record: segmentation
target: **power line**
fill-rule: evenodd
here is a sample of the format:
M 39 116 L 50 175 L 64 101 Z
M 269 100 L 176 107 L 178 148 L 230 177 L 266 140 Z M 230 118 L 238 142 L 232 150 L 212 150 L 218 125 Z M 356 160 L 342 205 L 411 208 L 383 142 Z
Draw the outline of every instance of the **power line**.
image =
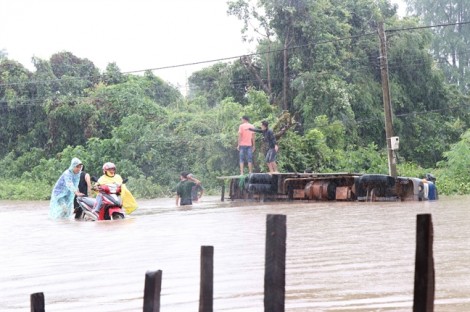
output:
M 370 36 L 374 36 L 377 35 L 377 32 L 369 32 L 367 33 L 327 40 L 323 40 L 316 42 L 308 43 L 303 45 L 299 45 L 291 47 L 272 50 L 264 52 L 259 52 L 216 59 L 188 63 L 172 65 L 146 69 L 123 72 L 123 74 L 137 73 L 141 72 L 150 71 L 156 71 L 160 70 L 204 64 L 209 63 L 220 62 L 230 60 L 237 59 L 248 56 L 248 57 L 280 52 L 287 50 L 293 50 L 311 46 L 314 45 L 319 45 L 354 39 Z M 410 31 L 410 30 L 427 29 L 438 27 L 445 27 L 450 26 L 470 24 L 470 22 L 457 22 L 453 23 L 434 25 L 413 27 L 394 29 L 384 30 L 387 32 Z
M 215 59 L 165 66 L 152 68 L 123 72 L 120 74 L 131 74 L 149 71 L 154 71 L 190 66 L 227 61 L 241 58 L 242 57 L 246 57 L 261 56 L 267 54 L 281 52 L 288 50 L 294 50 L 309 47 L 316 45 L 321 45 L 371 36 L 376 36 L 377 32 L 369 32 L 366 33 L 327 40 L 322 40 L 286 48 L 282 48 L 269 51 L 233 56 Z M 31 80 L 23 82 L 18 82 L 0 83 L 0 87 L 5 86 L 23 85 L 32 84 L 44 84 L 63 81 L 90 81 L 91 76 L 75 77 L 65 76 L 67 77 L 53 78 L 45 80 Z M 404 31 L 408 31 L 440 27 L 444 27 L 470 24 L 470 22 L 457 22 L 455 23 L 442 24 L 436 25 L 420 26 L 385 30 L 386 33 L 390 33 Z
M 389 62 L 389 68 L 390 70 L 402 68 L 408 68 L 413 66 L 422 65 L 423 58 L 416 57 L 414 58 L 407 58 L 405 64 L 403 61 Z M 37 104 L 40 104 L 47 100 L 51 100 L 51 97 L 32 97 L 34 98 L 22 99 L 16 99 L 13 101 L 3 101 L 4 104 L 13 103 L 17 106 L 25 105 L 26 106 L 33 106 Z M 370 69 L 372 65 L 359 62 L 361 61 L 356 60 L 352 62 L 349 60 L 343 66 L 348 66 L 348 68 L 363 69 Z M 246 79 L 231 80 L 230 84 L 232 87 L 243 86 L 252 81 L 251 77 Z M 74 95 L 73 98 L 76 99 L 83 99 L 91 97 L 87 95 Z M 216 87 L 214 82 L 209 82 L 210 87 L 205 91 L 215 90 Z M 470 49 L 457 54 L 460 56 L 470 54 Z M 445 64 L 445 60 L 434 60 L 435 62 Z M 271 81 L 282 81 L 282 79 L 271 78 Z M 314 73 L 323 73 L 323 69 L 320 71 L 314 71 Z M 373 60 L 369 59 L 369 63 Z M 264 79 L 265 83 L 268 79 Z M 197 90 L 197 87 L 192 88 Z M 377 64 L 378 69 L 379 64 Z
M 441 27 L 446 27 L 450 26 L 463 25 L 470 24 L 470 21 L 466 21 L 468 22 L 459 22 L 443 24 L 431 25 L 424 26 L 420 26 L 404 28 L 390 29 L 386 30 L 386 32 L 390 32 L 407 31 L 412 30 L 427 29 Z
M 316 44 L 318 45 L 353 39 L 368 36 L 376 35 L 376 32 L 367 33 L 353 36 L 344 37 L 335 39 L 320 41 L 313 43 L 309 43 L 292 47 L 272 50 L 273 51 L 259 52 L 222 58 L 200 61 L 180 64 L 170 65 L 159 67 L 137 70 L 122 72 L 122 74 L 128 74 L 139 73 L 149 71 L 154 71 L 190 66 L 205 64 L 210 63 L 226 61 L 236 59 L 243 57 L 249 57 L 267 54 L 271 53 L 282 52 L 285 50 L 291 50 L 298 49 L 311 46 Z M 43 83 L 54 82 L 64 80 L 85 80 L 86 76 L 84 77 L 77 77 L 55 78 L 50 79 L 41 81 L 40 80 L 36 80 L 24 82 L 10 83 L 1 83 L 0 86 L 4 86 L 24 84 L 30 84 Z

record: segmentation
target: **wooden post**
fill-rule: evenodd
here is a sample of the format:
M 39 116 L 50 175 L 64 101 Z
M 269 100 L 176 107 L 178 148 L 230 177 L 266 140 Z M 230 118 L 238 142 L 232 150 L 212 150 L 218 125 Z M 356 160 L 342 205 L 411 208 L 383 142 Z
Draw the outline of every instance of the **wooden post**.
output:
M 266 242 L 265 265 L 264 292 L 264 312 L 283 312 L 285 309 L 285 280 L 286 246 L 286 215 L 271 215 L 267 214 L 266 233 Z
M 200 275 L 201 273 L 200 288 L 199 312 L 213 312 L 213 264 L 214 246 L 201 246 L 201 252 Z
M 224 202 L 225 188 L 225 181 L 223 181 L 221 193 L 221 201 Z
M 435 276 L 433 254 L 433 228 L 431 214 L 422 214 L 417 216 L 416 254 L 415 263 L 414 293 L 413 312 L 430 312 L 434 310 Z
M 145 275 L 144 301 L 143 310 L 145 312 L 160 312 L 160 296 L 161 292 L 162 270 L 157 271 L 147 271 Z
M 45 312 L 45 306 L 44 295 L 41 291 L 40 293 L 34 293 L 30 295 L 31 312 Z

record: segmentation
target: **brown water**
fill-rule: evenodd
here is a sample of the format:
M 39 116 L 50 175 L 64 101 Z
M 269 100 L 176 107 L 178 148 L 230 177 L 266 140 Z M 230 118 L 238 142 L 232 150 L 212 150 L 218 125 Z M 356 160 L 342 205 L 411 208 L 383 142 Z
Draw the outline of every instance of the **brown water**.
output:
M 431 212 L 434 226 L 434 253 L 436 276 L 435 311 L 470 311 L 470 197 L 443 198 L 436 202 L 379 203 L 350 203 L 300 202 L 266 203 L 220 202 L 217 197 L 206 197 L 203 202 L 186 209 L 174 207 L 174 199 L 139 201 L 141 207 L 128 220 L 109 222 L 79 222 L 71 221 L 55 222 L 47 219 L 48 202 L 22 202 L 0 201 L 0 311 L 29 311 L 29 297 L 31 293 L 44 292 L 47 311 L 142 311 L 145 271 L 162 270 L 161 312 L 198 311 L 200 252 L 201 246 L 214 246 L 214 311 L 264 311 L 263 300 L 265 231 L 267 214 L 286 214 L 287 223 L 286 311 L 411 311 L 413 297 L 416 215 Z

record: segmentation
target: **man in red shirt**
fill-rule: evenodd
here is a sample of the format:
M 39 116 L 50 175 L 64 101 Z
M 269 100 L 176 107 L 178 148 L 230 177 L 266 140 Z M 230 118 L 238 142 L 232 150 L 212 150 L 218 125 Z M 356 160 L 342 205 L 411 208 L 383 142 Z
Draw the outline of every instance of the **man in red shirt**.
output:
M 252 161 L 253 153 L 255 150 L 255 137 L 254 133 L 248 129 L 255 127 L 249 123 L 249 117 L 244 115 L 241 119 L 243 123 L 239 126 L 238 135 L 238 143 L 237 150 L 239 151 L 240 169 L 240 175 L 244 175 L 244 165 L 245 159 L 248 163 L 249 173 L 252 173 Z

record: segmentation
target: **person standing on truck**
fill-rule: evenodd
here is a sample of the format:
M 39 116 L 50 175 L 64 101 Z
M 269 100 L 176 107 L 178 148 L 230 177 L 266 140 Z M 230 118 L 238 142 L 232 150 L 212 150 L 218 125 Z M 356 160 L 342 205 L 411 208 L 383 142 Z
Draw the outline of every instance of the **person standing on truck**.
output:
M 269 127 L 269 123 L 266 121 L 262 121 L 261 125 L 261 129 L 249 128 L 249 130 L 255 132 L 263 134 L 264 141 L 267 145 L 268 149 L 265 158 L 266 162 L 270 173 L 274 173 L 278 172 L 276 161 L 276 158 L 278 150 L 279 149 L 277 143 L 275 136 L 273 132 Z
M 247 161 L 248 165 L 248 169 L 249 173 L 252 173 L 253 167 L 253 153 L 255 150 L 255 137 L 254 133 L 250 132 L 249 129 L 255 127 L 249 123 L 249 117 L 244 115 L 241 119 L 243 123 L 239 126 L 238 135 L 238 144 L 237 149 L 239 152 L 240 175 L 244 175 L 244 162 Z

